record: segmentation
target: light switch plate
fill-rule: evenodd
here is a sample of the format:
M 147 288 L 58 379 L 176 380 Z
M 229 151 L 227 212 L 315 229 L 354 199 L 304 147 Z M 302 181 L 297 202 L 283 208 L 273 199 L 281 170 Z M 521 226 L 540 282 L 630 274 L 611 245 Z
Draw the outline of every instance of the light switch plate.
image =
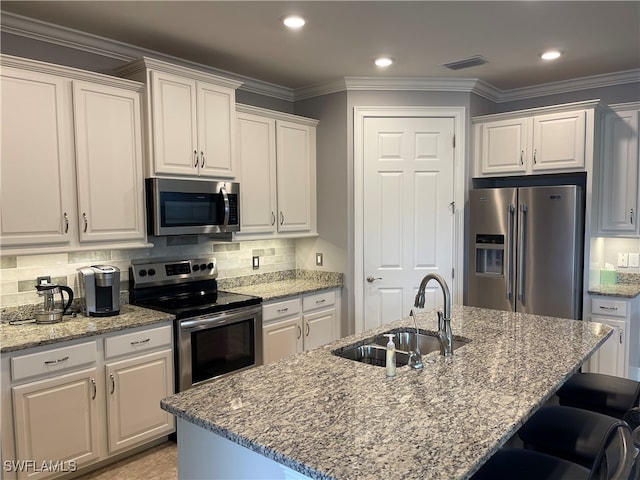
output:
M 628 266 L 631 267 L 636 267 L 634 268 L 640 267 L 640 253 L 629 253 L 628 256 Z
M 628 254 L 626 253 L 618 253 L 618 267 L 622 267 L 624 268 L 628 267 Z
M 259 269 L 259 256 L 253 256 L 252 259 L 252 265 L 253 269 Z
M 323 254 L 321 253 L 316 253 L 316 266 L 322 266 L 323 264 Z

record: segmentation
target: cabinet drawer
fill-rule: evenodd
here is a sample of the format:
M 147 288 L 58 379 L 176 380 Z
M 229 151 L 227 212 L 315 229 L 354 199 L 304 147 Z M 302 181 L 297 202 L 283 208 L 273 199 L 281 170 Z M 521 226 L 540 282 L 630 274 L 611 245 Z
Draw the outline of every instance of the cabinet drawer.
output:
M 42 352 L 24 355 L 11 358 L 11 372 L 12 380 L 16 381 L 52 372 L 59 372 L 69 370 L 77 367 L 95 363 L 97 358 L 97 350 L 95 341 L 81 344 L 48 350 Z
M 627 302 L 618 300 L 609 300 L 605 299 L 593 298 L 592 301 L 592 314 L 613 316 L 618 317 L 627 317 Z
M 173 342 L 171 324 L 166 326 L 109 337 L 105 338 L 105 358 L 107 359 L 123 355 L 151 350 L 161 347 L 171 347 Z
M 301 309 L 301 305 L 300 298 L 296 297 L 296 298 L 269 304 L 263 304 L 263 322 L 286 317 L 300 313 Z
M 335 304 L 335 291 L 331 290 L 333 291 L 328 291 L 306 296 L 303 297 L 303 311 L 308 311 L 333 305 Z

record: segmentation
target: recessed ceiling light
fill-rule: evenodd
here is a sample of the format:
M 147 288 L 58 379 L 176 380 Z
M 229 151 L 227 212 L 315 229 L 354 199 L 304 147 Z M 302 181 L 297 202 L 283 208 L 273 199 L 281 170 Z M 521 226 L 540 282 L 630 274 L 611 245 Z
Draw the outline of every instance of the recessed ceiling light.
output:
M 291 29 L 298 29 L 304 26 L 306 22 L 304 18 L 298 15 L 288 15 L 282 18 L 282 23 L 286 26 Z
M 376 66 L 384 68 L 389 66 L 393 63 L 393 59 L 389 57 L 379 57 L 373 60 Z
M 558 58 L 562 55 L 562 52 L 558 50 L 549 50 L 544 52 L 541 56 L 542 59 L 547 60 L 554 60 Z

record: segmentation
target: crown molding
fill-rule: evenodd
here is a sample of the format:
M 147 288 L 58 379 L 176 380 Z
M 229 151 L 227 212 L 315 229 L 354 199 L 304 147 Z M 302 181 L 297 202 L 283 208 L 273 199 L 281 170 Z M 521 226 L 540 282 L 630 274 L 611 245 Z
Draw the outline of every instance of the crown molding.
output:
M 473 93 L 496 103 L 502 103 L 595 88 L 606 87 L 640 82 L 640 69 L 586 77 L 509 90 L 502 90 L 478 79 L 444 78 L 406 78 L 350 77 L 294 89 L 259 80 L 136 46 L 53 24 L 2 11 L 0 18 L 0 31 L 7 33 L 86 52 L 126 62 L 130 62 L 142 57 L 149 57 L 225 77 L 242 83 L 240 90 L 291 102 L 344 91 L 403 90 L 460 92 Z
M 294 98 L 293 91 L 288 88 L 201 64 L 158 52 L 80 31 L 3 11 L 0 11 L 0 32 L 6 33 L 89 53 L 126 62 L 130 62 L 143 57 L 149 57 L 210 73 L 219 76 L 223 76 L 236 81 L 242 83 L 241 90 L 292 102 Z

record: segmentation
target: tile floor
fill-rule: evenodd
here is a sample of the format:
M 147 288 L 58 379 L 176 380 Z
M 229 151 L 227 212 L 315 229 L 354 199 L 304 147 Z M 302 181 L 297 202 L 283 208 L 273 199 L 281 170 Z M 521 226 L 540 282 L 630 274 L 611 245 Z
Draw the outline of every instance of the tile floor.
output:
M 108 466 L 99 469 L 77 478 L 76 480 L 177 480 L 177 447 L 175 442 L 169 441 Z

